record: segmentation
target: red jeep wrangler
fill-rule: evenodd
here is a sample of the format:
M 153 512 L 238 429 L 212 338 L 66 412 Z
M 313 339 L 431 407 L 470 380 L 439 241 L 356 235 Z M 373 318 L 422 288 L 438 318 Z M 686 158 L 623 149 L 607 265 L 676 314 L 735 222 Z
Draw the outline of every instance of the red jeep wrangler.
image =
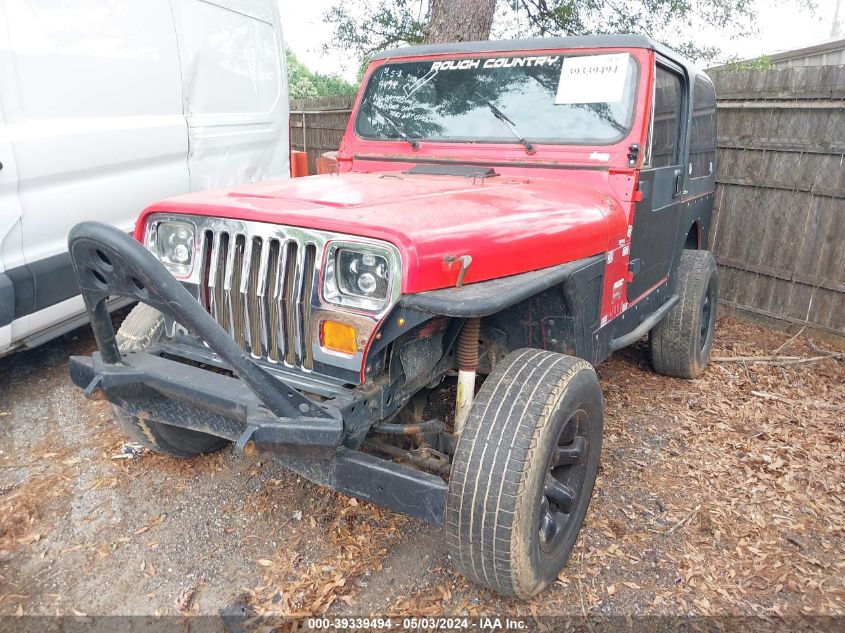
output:
M 691 378 L 703 372 L 712 347 L 717 295 L 717 270 L 707 244 L 714 193 L 715 95 L 709 79 L 673 52 L 642 36 L 602 36 L 421 46 L 384 52 L 371 62 L 338 154 L 339 173 L 192 194 L 155 203 L 140 214 L 134 239 L 104 224 L 84 223 L 72 230 L 69 246 L 100 349 L 91 357 L 72 357 L 71 376 L 89 397 L 106 399 L 129 437 L 153 450 L 185 457 L 216 450 L 233 441 L 244 453 L 271 449 L 287 467 L 317 483 L 445 527 L 451 558 L 461 573 L 500 592 L 528 598 L 556 579 L 573 547 L 590 501 L 602 445 L 603 401 L 593 365 L 648 334 L 652 366 L 663 375 Z M 457 382 L 455 414 L 427 420 L 426 396 L 446 381 Z M 115 336 L 105 305 L 107 296 L 129 296 L 140 302 Z M 487 377 L 476 391 L 476 375 Z

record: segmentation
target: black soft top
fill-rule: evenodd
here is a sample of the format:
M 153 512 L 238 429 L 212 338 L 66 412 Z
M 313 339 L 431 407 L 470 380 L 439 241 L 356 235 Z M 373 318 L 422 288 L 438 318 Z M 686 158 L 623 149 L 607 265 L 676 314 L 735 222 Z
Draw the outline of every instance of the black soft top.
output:
M 654 50 L 670 60 L 683 67 L 691 78 L 702 73 L 695 68 L 694 64 L 668 47 L 646 36 L 629 34 L 596 35 L 480 41 L 410 46 L 386 50 L 374 55 L 373 60 L 381 59 L 465 53 L 470 54 L 506 52 L 522 50 L 597 48 L 641 48 Z

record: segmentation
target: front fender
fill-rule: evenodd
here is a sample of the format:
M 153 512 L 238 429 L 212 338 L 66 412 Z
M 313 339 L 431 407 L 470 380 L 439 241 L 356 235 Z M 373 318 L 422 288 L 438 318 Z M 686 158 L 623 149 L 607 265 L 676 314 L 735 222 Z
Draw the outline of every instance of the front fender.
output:
M 471 284 L 461 287 L 455 287 L 401 296 L 399 303 L 401 307 L 439 315 L 464 318 L 489 316 L 554 286 L 568 282 L 581 270 L 604 260 L 604 254 L 595 256 L 539 270 Z

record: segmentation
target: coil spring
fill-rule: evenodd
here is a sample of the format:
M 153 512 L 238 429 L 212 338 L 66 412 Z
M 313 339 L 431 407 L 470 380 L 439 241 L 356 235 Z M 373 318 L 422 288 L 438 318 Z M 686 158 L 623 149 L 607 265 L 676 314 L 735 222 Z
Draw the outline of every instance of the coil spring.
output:
M 480 332 L 480 318 L 468 318 L 463 326 L 458 339 L 457 350 L 457 359 L 459 369 L 466 371 L 474 371 L 477 369 L 479 356 L 478 351 L 478 344 Z

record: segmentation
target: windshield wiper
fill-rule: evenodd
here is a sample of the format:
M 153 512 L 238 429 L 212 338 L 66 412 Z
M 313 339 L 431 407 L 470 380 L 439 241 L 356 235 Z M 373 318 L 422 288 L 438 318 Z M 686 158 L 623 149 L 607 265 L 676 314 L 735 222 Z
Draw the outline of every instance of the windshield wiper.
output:
M 518 131 L 514 122 L 500 109 L 492 102 L 477 92 L 473 93 L 485 103 L 496 118 L 503 122 L 517 140 L 524 146 L 526 153 L 530 155 L 534 154 L 536 150 L 533 144 L 525 139 Z
M 378 113 L 392 126 L 402 139 L 409 143 L 412 149 L 416 151 L 420 148 L 420 144 L 403 130 L 401 126 L 392 116 L 388 114 L 371 100 L 369 100 L 369 106 Z

